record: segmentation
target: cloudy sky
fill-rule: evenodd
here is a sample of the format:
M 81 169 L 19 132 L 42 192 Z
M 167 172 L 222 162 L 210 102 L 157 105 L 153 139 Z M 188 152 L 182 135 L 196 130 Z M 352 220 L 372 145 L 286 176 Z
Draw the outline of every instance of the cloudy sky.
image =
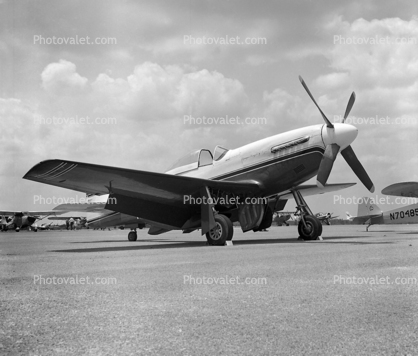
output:
M 387 185 L 401 181 L 418 181 L 418 4 L 412 0 L 384 1 L 197 1 L 84 1 L 27 1 L 0 0 L 0 135 L 3 163 L 0 167 L 2 196 L 0 209 L 50 209 L 54 204 L 39 204 L 55 197 L 83 197 L 73 192 L 20 179 L 38 161 L 55 158 L 162 172 L 181 156 L 199 148 L 213 148 L 218 144 L 228 148 L 234 148 L 277 133 L 324 122 L 299 82 L 298 75 L 302 75 L 325 113 L 333 121 L 339 121 L 352 91 L 356 92 L 357 100 L 348 120 L 358 127 L 360 133 L 352 146 L 374 182 L 377 194 Z M 331 195 L 307 199 L 314 211 L 357 214 L 357 207 L 352 204 L 341 204 Z M 191 124 L 184 119 L 190 116 L 257 118 L 260 124 L 230 125 Z M 340 155 L 328 182 L 358 182 L 357 178 Z M 374 197 L 360 183 L 341 194 L 343 198 Z

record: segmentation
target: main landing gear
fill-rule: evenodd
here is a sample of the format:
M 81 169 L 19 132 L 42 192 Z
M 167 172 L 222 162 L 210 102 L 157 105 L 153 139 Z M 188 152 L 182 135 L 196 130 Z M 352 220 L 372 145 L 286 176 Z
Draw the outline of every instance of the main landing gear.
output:
M 297 205 L 297 211 L 300 211 L 301 218 L 298 227 L 299 237 L 304 240 L 316 240 L 321 238 L 322 230 L 322 225 L 320 221 L 317 217 L 312 214 L 312 212 L 306 203 L 299 191 L 296 190 L 292 192 Z
M 128 234 L 128 240 L 131 241 L 137 241 L 137 234 L 136 229 L 131 230 Z
M 232 223 L 230 219 L 226 216 L 221 214 L 215 214 L 214 217 L 216 225 L 214 228 L 206 233 L 206 237 L 208 242 L 208 244 L 222 246 L 226 244 L 226 241 L 231 241 L 233 237 L 233 232 L 234 232 Z

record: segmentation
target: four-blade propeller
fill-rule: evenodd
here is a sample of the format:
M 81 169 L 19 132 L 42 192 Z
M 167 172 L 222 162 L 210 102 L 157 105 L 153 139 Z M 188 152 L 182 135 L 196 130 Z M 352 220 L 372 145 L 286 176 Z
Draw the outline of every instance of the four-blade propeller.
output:
M 324 154 L 320 164 L 317 176 L 317 185 L 320 187 L 324 187 L 330 174 L 335 160 L 339 151 L 353 171 L 369 191 L 373 193 L 374 191 L 374 185 L 370 178 L 355 154 L 350 144 L 353 142 L 357 135 L 358 130 L 354 126 L 344 123 L 349 114 L 353 106 L 356 97 L 354 92 L 352 93 L 348 102 L 342 123 L 332 124 L 323 112 L 315 100 L 301 76 L 299 76 L 300 82 L 320 112 L 326 124 L 323 131 L 323 139 L 326 146 Z

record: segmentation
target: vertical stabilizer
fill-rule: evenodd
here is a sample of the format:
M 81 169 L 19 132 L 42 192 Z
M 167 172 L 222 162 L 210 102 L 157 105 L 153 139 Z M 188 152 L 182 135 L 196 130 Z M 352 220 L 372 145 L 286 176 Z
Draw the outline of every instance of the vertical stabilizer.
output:
M 374 201 L 372 198 L 364 197 L 362 198 L 361 198 L 359 203 L 358 206 L 358 212 L 357 217 L 364 217 L 369 216 L 380 215 L 383 213 L 381 209 L 375 204 L 374 205 Z

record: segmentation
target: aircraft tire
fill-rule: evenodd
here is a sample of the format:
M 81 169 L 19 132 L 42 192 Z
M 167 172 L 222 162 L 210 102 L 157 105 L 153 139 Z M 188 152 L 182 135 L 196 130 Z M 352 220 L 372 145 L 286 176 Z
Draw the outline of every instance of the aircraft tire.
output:
M 322 224 L 316 217 L 309 215 L 304 216 L 306 224 L 308 227 L 307 231 L 304 226 L 302 221 L 299 222 L 298 227 L 298 232 L 300 237 L 305 240 L 316 240 L 322 233 Z
M 209 244 L 212 245 L 222 246 L 225 245 L 227 240 L 229 241 L 232 240 L 233 234 L 233 226 L 231 220 L 227 217 L 220 214 L 214 215 L 216 227 L 206 233 L 206 237 Z
M 131 241 L 137 241 L 137 235 L 136 231 L 130 231 L 128 234 L 128 240 Z

